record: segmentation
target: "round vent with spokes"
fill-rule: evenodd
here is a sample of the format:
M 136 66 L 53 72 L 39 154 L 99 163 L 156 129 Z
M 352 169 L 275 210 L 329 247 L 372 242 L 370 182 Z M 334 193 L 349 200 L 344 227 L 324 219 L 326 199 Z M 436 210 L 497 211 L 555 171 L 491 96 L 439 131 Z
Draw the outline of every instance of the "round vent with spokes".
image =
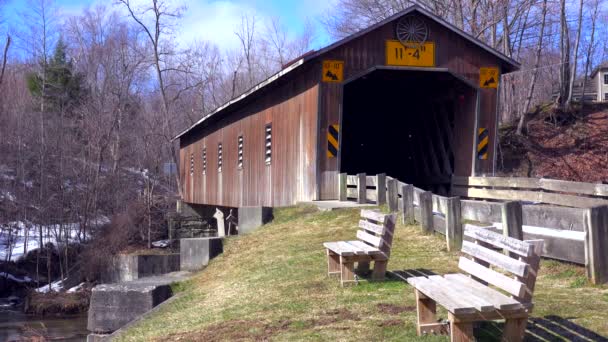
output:
M 428 28 L 425 22 L 420 18 L 416 16 L 411 15 L 401 18 L 397 24 L 396 29 L 396 34 L 398 39 L 404 46 L 414 48 L 418 48 L 426 42 L 428 35 Z

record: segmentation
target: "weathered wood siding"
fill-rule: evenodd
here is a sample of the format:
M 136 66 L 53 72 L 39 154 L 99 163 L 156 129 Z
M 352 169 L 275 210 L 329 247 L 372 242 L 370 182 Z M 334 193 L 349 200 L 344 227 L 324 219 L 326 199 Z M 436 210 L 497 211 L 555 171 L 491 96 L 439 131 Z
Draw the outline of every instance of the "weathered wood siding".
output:
M 295 75 L 289 82 L 277 84 L 256 99 L 231 113 L 222 113 L 222 118 L 196 131 L 181 139 L 180 158 L 180 170 L 184 188 L 184 201 L 191 203 L 219 205 L 232 207 L 247 206 L 283 206 L 292 205 L 299 201 L 310 201 L 316 197 L 316 158 L 318 95 L 317 80 L 305 69 Z M 272 123 L 272 160 L 270 165 L 265 165 L 265 126 Z M 243 151 L 244 163 L 242 171 L 238 169 L 238 138 L 242 134 L 244 142 Z M 222 143 L 223 155 L 222 171 L 218 172 L 218 143 Z M 206 174 L 203 174 L 202 148 L 206 148 L 207 162 Z M 194 155 L 194 172 L 190 174 L 190 156 Z
M 418 15 L 427 23 L 429 30 L 428 41 L 435 43 L 436 68 L 449 68 L 449 71 L 462 77 L 475 85 L 479 85 L 479 68 L 490 66 L 504 68 L 503 61 L 452 31 L 418 13 L 413 15 Z M 348 80 L 375 66 L 386 66 L 385 40 L 395 40 L 395 25 L 398 19 L 326 53 L 318 62 L 318 73 L 320 78 L 322 60 L 344 60 L 344 79 Z M 455 175 L 471 175 L 473 143 L 475 143 L 474 128 L 476 101 L 476 91 L 472 89 L 464 94 L 464 101 L 457 105 L 454 132 Z M 319 169 L 321 173 L 338 170 L 339 158 L 328 158 L 325 152 L 328 124 L 341 122 L 341 114 L 347 118 L 348 113 L 340 113 L 342 109 L 343 84 L 325 83 L 321 85 L 320 99 L 321 103 L 319 118 L 320 122 L 319 147 Z M 479 170 L 486 173 L 491 172 L 493 167 L 497 101 L 497 91 L 493 89 L 480 89 L 480 110 L 479 127 L 487 127 L 490 137 L 489 159 L 479 161 Z M 332 177 L 323 177 L 321 185 L 321 199 L 337 199 L 337 186 Z M 436 95 L 441 96 L 441 88 Z

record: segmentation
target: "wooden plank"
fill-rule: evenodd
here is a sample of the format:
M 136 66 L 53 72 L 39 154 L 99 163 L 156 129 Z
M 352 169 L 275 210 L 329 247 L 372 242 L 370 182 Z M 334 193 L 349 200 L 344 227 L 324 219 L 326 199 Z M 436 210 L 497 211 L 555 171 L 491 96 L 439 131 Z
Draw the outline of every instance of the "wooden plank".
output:
M 376 176 L 368 176 L 370 175 L 366 176 L 366 186 L 369 188 L 374 188 L 378 185 Z
M 419 200 L 420 195 L 426 191 L 414 186 L 413 189 L 414 199 L 413 201 L 416 206 L 419 206 L 420 201 Z
M 540 184 L 539 179 L 522 177 L 472 177 L 452 176 L 452 182 L 454 185 L 465 186 L 494 187 L 521 188 L 537 189 L 540 188 Z
M 526 288 L 524 294 L 516 297 L 517 300 L 525 304 L 531 304 L 534 291 L 539 268 L 540 268 L 540 260 L 542 252 L 544 241 L 542 240 L 527 240 L 526 242 L 533 246 L 534 250 L 534 255 L 530 257 L 524 257 L 520 259 L 529 265 L 529 270 L 528 274 L 524 277 L 517 277 L 518 280 L 524 284 Z
M 348 177 L 346 173 L 340 173 L 339 176 L 339 183 L 338 181 L 339 188 L 338 192 L 339 194 L 339 200 L 342 201 L 347 201 L 348 195 L 347 179 Z
M 401 203 L 402 207 L 401 210 L 403 215 L 402 216 L 402 223 L 407 225 L 411 225 L 415 223 L 415 219 L 413 197 L 413 185 L 407 184 L 401 185 L 402 199 Z
M 462 222 L 461 215 L 461 211 L 460 200 L 458 197 L 446 198 L 446 208 L 445 231 L 447 246 L 448 251 L 455 251 L 460 250 L 463 240 Z
M 376 200 L 378 205 L 382 205 L 386 204 L 386 175 L 385 173 L 381 173 L 376 176 L 377 181 L 376 192 Z
M 520 297 L 524 295 L 526 288 L 524 284 L 514 279 L 497 272 L 493 270 L 480 265 L 469 259 L 464 257 L 460 257 L 459 262 L 459 268 L 464 271 L 486 282 L 504 290 L 505 291 L 515 296 Z
M 421 219 L 422 215 L 420 207 L 414 207 L 414 217 L 416 222 L 421 222 Z
M 358 190 L 355 188 L 348 188 L 346 192 L 347 194 L 347 199 L 356 199 L 358 195 Z
M 443 288 L 447 292 L 452 296 L 462 298 L 470 305 L 474 307 L 481 312 L 485 312 L 494 311 L 496 308 L 493 303 L 486 299 L 480 296 L 476 293 L 472 291 L 467 291 L 462 285 L 458 283 L 445 278 L 439 275 L 434 275 L 427 278 Z
M 328 249 L 339 255 L 344 256 L 349 256 L 354 255 L 354 252 L 350 248 L 346 250 L 343 251 L 340 247 L 338 243 L 339 242 L 326 242 L 322 244 L 324 245 L 323 246 Z
M 433 221 L 432 219 L 433 225 L 433 231 L 434 231 L 443 235 L 447 234 L 446 233 L 446 223 L 445 218 L 442 217 L 438 215 L 433 215 Z
M 363 204 L 367 203 L 366 194 L 367 194 L 366 181 L 366 174 L 364 173 L 360 173 L 358 174 L 357 175 L 357 203 L 359 204 Z
M 385 229 L 382 225 L 378 225 L 368 221 L 364 220 L 360 220 L 359 223 L 359 227 L 369 231 L 377 234 L 380 235 L 384 234 Z
M 356 175 L 348 175 L 347 178 L 347 185 L 350 186 L 357 186 L 358 182 L 358 179 Z
M 425 192 L 420 195 L 420 199 L 421 217 L 420 221 L 423 231 L 427 233 L 431 233 L 434 229 L 434 225 L 432 207 L 432 192 Z
M 500 203 L 492 202 L 487 202 L 471 200 L 461 200 L 461 215 L 462 219 L 486 223 L 498 222 L 501 221 L 501 210 Z
M 464 314 L 477 312 L 476 308 L 463 300 L 462 298 L 452 296 L 443 288 L 433 283 L 434 282 L 425 277 L 407 278 L 408 283 L 424 294 L 426 296 L 433 299 L 439 304 L 447 309 L 447 310 L 456 314 Z
M 585 228 L 586 232 L 585 245 L 585 262 L 588 278 L 595 284 L 602 284 L 608 281 L 608 207 L 604 206 L 588 209 L 585 214 Z
M 439 213 L 443 214 L 445 215 L 447 210 L 446 205 L 447 197 L 437 195 L 433 194 L 432 199 L 433 207 L 433 211 Z
M 531 256 L 533 252 L 532 246 L 523 241 L 509 238 L 496 233 L 484 228 L 482 228 L 468 224 L 466 224 L 464 228 L 464 235 L 477 240 L 485 242 L 497 247 L 506 249 L 510 252 L 512 252 L 522 256 Z
M 338 241 L 337 244 L 339 249 L 343 252 L 345 251 L 351 253 L 355 255 L 365 255 L 366 251 L 363 249 L 355 246 L 345 241 Z
M 374 210 L 364 209 L 365 210 L 361 210 L 361 217 L 366 219 L 375 221 L 381 224 L 384 224 L 384 221 L 387 215 L 378 211 Z
M 512 310 L 521 309 L 523 306 L 518 301 L 482 284 L 463 274 L 446 274 L 444 277 L 457 283 L 463 285 L 464 289 L 462 289 L 463 293 L 468 293 L 469 291 L 473 291 L 492 302 L 497 309 L 504 310 Z
M 360 230 L 358 230 L 356 236 L 357 238 L 370 244 L 375 247 L 380 248 L 382 245 L 382 239 L 380 238 Z
M 523 205 L 523 225 L 577 231 L 584 232 L 584 223 L 583 225 L 585 209 L 579 208 L 558 207 L 547 205 Z M 498 222 L 498 220 L 488 222 Z
M 483 260 L 490 264 L 501 268 L 518 276 L 522 277 L 526 275 L 528 267 L 526 263 L 510 257 L 506 255 L 481 246 L 464 240 L 462 247 L 462 252 L 467 254 L 475 258 Z
M 371 246 L 361 241 L 357 240 L 353 240 L 351 241 L 346 241 L 347 243 L 364 251 L 368 255 L 378 254 L 382 253 L 379 249 Z
M 368 202 L 372 202 L 377 203 L 377 194 L 376 189 L 366 189 L 366 199 Z
M 579 194 L 583 194 L 597 196 L 608 196 L 608 184 L 590 183 L 577 182 L 571 181 L 548 179 L 539 179 L 541 189 L 546 190 L 560 192 L 565 192 Z
M 585 208 L 603 205 L 608 205 L 608 200 L 603 199 L 577 196 L 573 195 L 542 192 L 527 190 L 513 190 L 491 189 L 465 188 L 461 187 L 453 187 L 452 194 L 456 196 L 475 198 L 495 199 L 534 202 L 553 204 L 571 207 Z
M 523 227 L 523 234 L 524 240 L 530 240 L 541 239 L 545 241 L 543 248 L 542 256 L 554 259 L 585 265 L 585 232 L 561 230 L 539 227 L 523 226 Z M 493 227 L 492 230 L 499 233 L 503 232 L 501 228 Z

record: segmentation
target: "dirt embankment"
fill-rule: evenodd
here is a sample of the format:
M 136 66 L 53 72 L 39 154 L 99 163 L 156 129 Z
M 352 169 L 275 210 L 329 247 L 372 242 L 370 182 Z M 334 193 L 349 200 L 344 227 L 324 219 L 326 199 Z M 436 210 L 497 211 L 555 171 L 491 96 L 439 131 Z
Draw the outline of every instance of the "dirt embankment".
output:
M 557 113 L 548 106 L 544 108 L 531 118 L 527 124 L 528 135 L 524 136 L 515 135 L 516 123 L 500 127 L 500 147 L 497 165 L 500 175 L 560 179 L 585 182 L 608 182 L 608 104 L 588 105 L 583 112 L 578 111 L 574 113 Z

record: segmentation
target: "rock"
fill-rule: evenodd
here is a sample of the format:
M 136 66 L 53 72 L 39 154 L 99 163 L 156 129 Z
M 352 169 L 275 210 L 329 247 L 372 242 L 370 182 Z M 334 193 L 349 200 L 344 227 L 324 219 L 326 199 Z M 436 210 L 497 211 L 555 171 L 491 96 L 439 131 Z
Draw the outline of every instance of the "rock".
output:
M 169 247 L 170 243 L 170 240 L 161 240 L 153 242 L 152 241 L 151 245 L 156 248 L 165 248 Z

